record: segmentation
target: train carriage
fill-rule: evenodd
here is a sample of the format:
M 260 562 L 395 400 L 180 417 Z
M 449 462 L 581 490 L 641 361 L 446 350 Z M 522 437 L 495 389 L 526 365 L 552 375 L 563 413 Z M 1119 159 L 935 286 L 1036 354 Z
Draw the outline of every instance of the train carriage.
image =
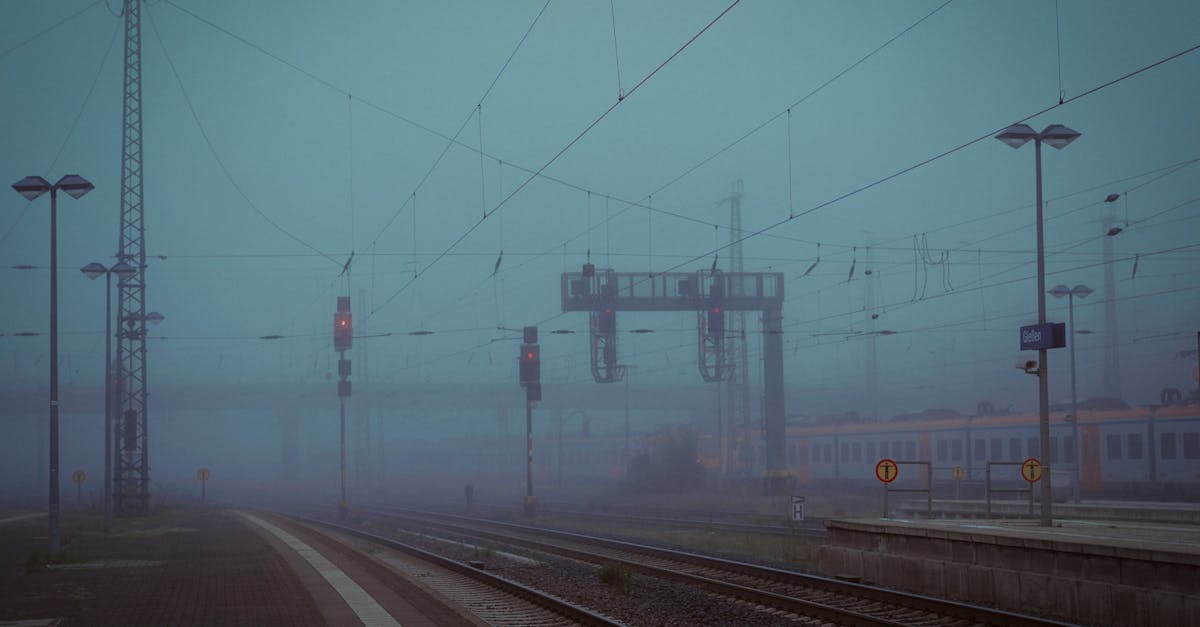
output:
M 787 466 L 794 481 L 802 487 L 827 481 L 867 483 L 873 481 L 873 467 L 881 458 L 931 463 L 935 482 L 951 481 L 952 468 L 963 467 L 966 481 L 983 481 L 988 462 L 1017 462 L 1031 457 L 1043 460 L 1053 469 L 1055 485 L 1072 485 L 1077 479 L 1084 495 L 1127 495 L 1136 493 L 1162 495 L 1200 494 L 1200 412 L 1196 406 L 1157 406 L 1153 407 L 1079 411 L 1077 425 L 1068 411 L 1052 411 L 1049 450 L 1042 455 L 1037 415 L 905 416 L 893 421 L 813 424 L 790 424 L 787 431 Z M 755 451 L 756 471 L 763 471 L 761 451 Z

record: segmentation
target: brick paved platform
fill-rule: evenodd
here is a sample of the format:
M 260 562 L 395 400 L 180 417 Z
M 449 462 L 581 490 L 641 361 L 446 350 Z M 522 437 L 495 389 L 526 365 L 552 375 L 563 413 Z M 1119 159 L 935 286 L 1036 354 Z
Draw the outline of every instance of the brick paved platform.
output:
M 61 563 L 44 565 L 46 518 L 9 522 L 0 528 L 0 622 L 42 619 L 61 619 L 60 625 L 324 625 L 325 619 L 296 574 L 275 549 L 244 523 L 219 510 L 191 508 L 163 508 L 144 518 L 115 519 L 111 533 L 102 532 L 99 515 L 64 512 L 62 527 L 64 550 Z

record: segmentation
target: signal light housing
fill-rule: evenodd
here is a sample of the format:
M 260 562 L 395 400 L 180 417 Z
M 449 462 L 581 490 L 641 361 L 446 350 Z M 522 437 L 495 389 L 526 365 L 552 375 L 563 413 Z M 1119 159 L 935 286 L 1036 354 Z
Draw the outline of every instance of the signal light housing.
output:
M 612 334 L 616 332 L 616 311 L 611 307 L 605 307 L 599 311 L 598 322 L 598 329 L 601 334 Z
M 540 382 L 540 347 L 536 344 L 522 344 L 520 357 L 519 382 L 522 386 L 529 384 L 536 384 Z
M 334 313 L 334 348 L 335 352 L 343 352 L 351 348 L 353 334 L 351 313 L 339 311 Z
M 723 309 L 719 307 L 711 307 L 707 313 L 707 323 L 708 333 L 715 335 L 723 334 L 725 329 L 725 322 Z

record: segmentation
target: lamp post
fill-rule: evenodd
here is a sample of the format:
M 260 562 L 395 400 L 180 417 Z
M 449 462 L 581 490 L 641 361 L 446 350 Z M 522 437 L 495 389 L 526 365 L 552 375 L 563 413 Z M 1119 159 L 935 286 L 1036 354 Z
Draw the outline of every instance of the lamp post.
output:
M 104 508 L 104 528 L 107 532 L 111 528 L 112 502 L 112 394 L 114 383 L 111 367 L 111 340 L 112 336 L 111 323 L 112 319 L 111 308 L 111 284 L 114 273 L 121 280 L 136 274 L 136 269 L 123 261 L 120 261 L 108 268 L 99 263 L 93 262 L 80 269 L 90 279 L 94 279 L 103 274 L 106 278 L 105 338 L 104 431 L 104 486 L 103 490 Z
M 1013 124 L 994 137 L 1015 149 L 1031 140 L 1035 141 L 1037 273 L 1038 324 L 1046 324 L 1045 303 L 1045 272 L 1041 144 L 1045 142 L 1055 149 L 1061 149 L 1079 137 L 1080 133 L 1060 124 L 1049 125 L 1039 134 L 1026 124 Z M 1038 350 L 1039 424 L 1040 447 L 1043 465 L 1041 492 L 1040 526 L 1052 526 L 1052 499 L 1050 479 L 1050 466 L 1048 453 L 1050 449 L 1047 350 L 1043 348 Z
M 1074 501 L 1079 502 L 1081 489 L 1080 485 L 1081 477 L 1080 467 L 1082 461 L 1080 457 L 1081 449 L 1079 441 L 1078 416 L 1076 378 L 1076 363 L 1074 345 L 1074 331 L 1073 301 L 1074 297 L 1084 298 L 1091 294 L 1094 290 L 1081 283 L 1071 288 L 1061 284 L 1050 289 L 1048 293 L 1057 298 L 1068 297 L 1069 311 L 1069 339 L 1071 386 L 1071 414 L 1074 452 L 1075 480 Z
M 93 184 L 76 174 L 67 174 L 52 185 L 41 176 L 27 176 L 11 186 L 30 202 L 48 191 L 51 196 L 50 231 L 50 366 L 49 403 L 50 435 L 48 533 L 49 548 L 48 553 L 51 558 L 57 557 L 60 551 L 59 516 L 60 511 L 58 466 L 59 460 L 58 432 L 59 428 L 58 383 L 57 284 L 57 222 L 56 207 L 57 191 L 61 189 L 76 200 L 93 189 Z

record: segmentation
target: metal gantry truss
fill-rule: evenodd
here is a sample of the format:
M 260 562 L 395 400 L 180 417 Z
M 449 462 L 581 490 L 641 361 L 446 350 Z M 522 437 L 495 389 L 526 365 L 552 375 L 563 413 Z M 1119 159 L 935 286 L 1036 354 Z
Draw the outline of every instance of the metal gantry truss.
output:
M 591 372 L 598 383 L 621 381 L 624 369 L 617 360 L 616 314 L 620 311 L 698 311 L 700 371 L 705 380 L 722 381 L 731 369 L 724 350 L 725 329 L 710 329 L 707 317 L 716 311 L 725 312 L 761 311 L 763 316 L 764 432 L 768 486 L 772 493 L 780 493 L 786 477 L 784 401 L 783 397 L 782 310 L 784 281 L 782 273 L 732 273 L 705 270 L 688 273 L 620 273 L 610 269 L 598 270 L 587 263 L 581 272 L 562 273 L 561 280 L 562 311 L 589 311 Z
M 710 322 L 710 316 L 723 315 L 723 313 L 714 312 L 712 307 L 697 311 L 698 349 L 698 366 L 702 379 L 707 382 L 719 382 L 728 380 L 733 373 L 734 365 L 729 359 L 730 353 L 727 349 L 726 334 L 724 328 L 719 332 L 713 332 Z
M 143 201 L 142 122 L 141 0 L 125 0 L 123 9 L 125 29 L 121 172 L 120 223 L 118 259 L 138 269 L 137 273 L 121 279 L 118 285 L 118 343 L 117 348 L 118 376 L 117 419 L 114 423 L 116 453 L 113 457 L 113 487 L 114 509 L 120 514 L 146 514 L 150 505 L 147 415 L 146 317 L 145 280 L 146 275 Z

